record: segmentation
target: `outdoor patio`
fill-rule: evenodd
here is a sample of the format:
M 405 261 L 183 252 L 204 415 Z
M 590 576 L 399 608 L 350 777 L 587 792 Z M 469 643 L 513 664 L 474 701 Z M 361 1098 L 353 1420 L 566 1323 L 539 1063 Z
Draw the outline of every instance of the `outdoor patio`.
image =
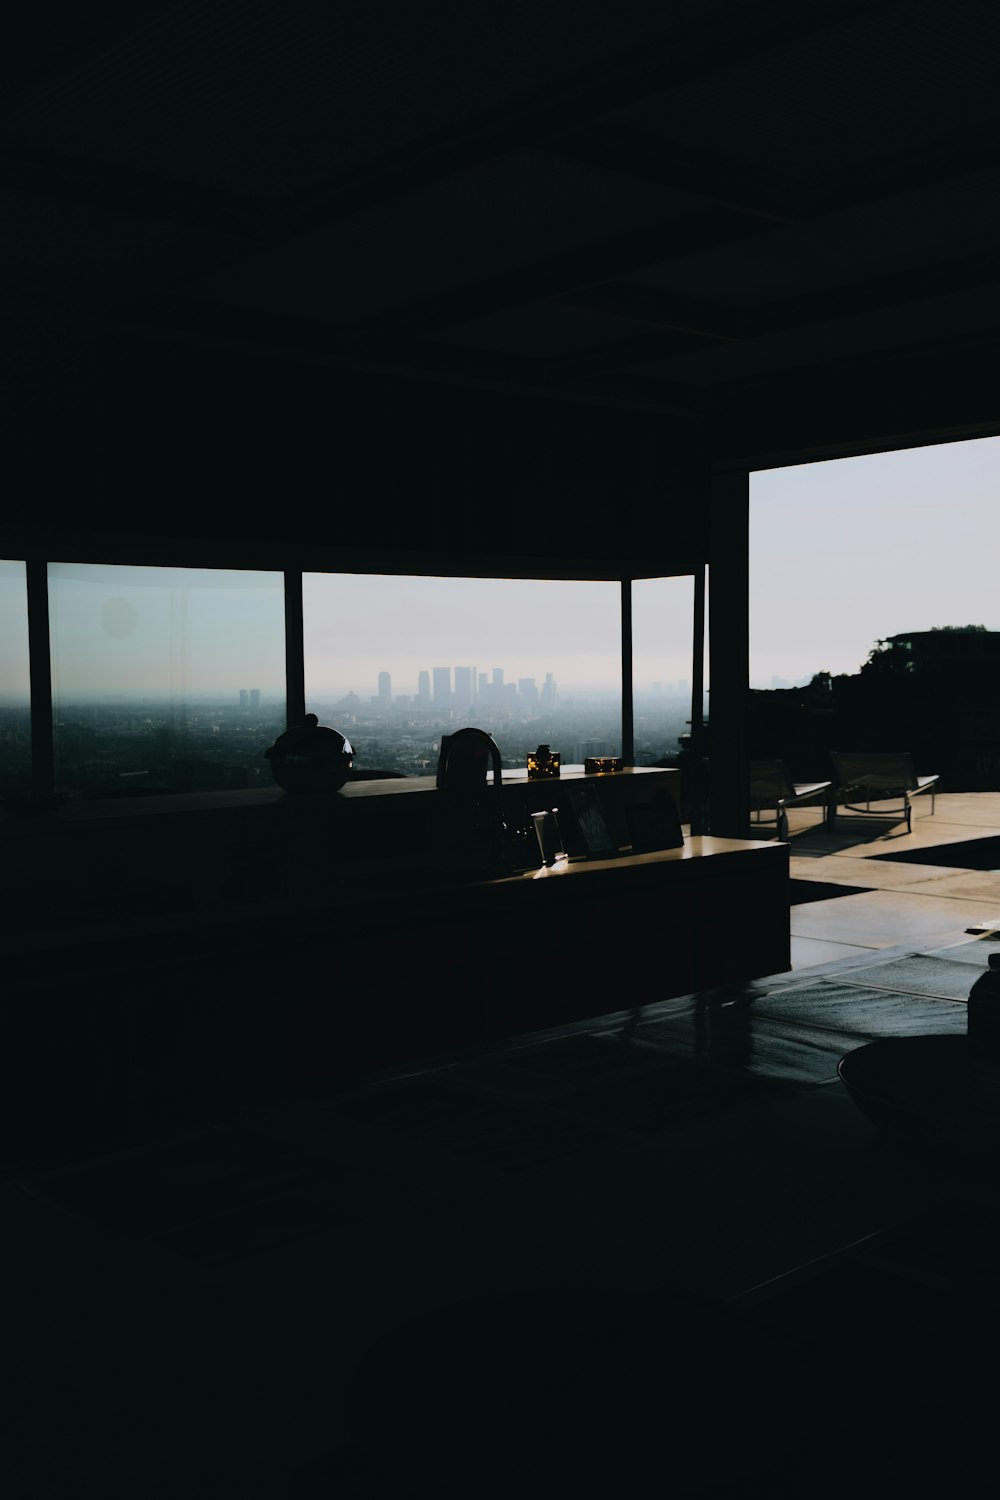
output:
M 819 807 L 790 809 L 790 872 L 792 880 L 791 947 L 793 970 L 868 959 L 873 951 L 904 946 L 915 951 L 968 941 L 970 927 L 1000 925 L 1000 792 L 937 794 L 934 814 L 927 794 L 914 801 L 913 831 L 908 835 L 903 820 L 839 814 L 835 833 L 824 828 Z M 824 897 L 818 888 L 831 887 Z

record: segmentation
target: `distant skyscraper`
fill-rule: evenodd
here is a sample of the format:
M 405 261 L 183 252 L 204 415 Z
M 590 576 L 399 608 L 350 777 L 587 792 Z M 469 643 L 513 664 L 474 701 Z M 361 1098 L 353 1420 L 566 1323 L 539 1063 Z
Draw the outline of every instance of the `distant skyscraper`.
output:
M 424 706 L 429 705 L 431 697 L 430 674 L 428 670 L 421 670 L 418 675 L 418 691 L 417 698 L 419 704 Z
M 433 697 L 435 707 L 448 708 L 451 704 L 451 669 L 447 667 L 435 667 L 433 671 Z
M 494 667 L 492 670 L 492 683 L 495 688 L 499 688 L 503 686 L 504 680 L 504 671 L 502 667 Z
M 543 707 L 550 708 L 555 706 L 557 699 L 557 693 L 555 680 L 552 673 L 547 673 L 545 679 L 541 692 L 541 704 Z
M 388 671 L 383 671 L 378 674 L 378 698 L 380 703 L 386 707 L 390 706 L 391 700 L 391 675 Z
M 539 696 L 536 683 L 534 678 L 520 678 L 518 682 L 518 694 L 525 704 L 533 707 L 537 705 Z
M 470 667 L 456 666 L 454 670 L 454 703 L 457 708 L 471 708 L 475 695 L 475 669 Z
M 261 691 L 258 687 L 249 690 L 249 707 L 253 710 L 259 710 L 261 701 Z
M 247 689 L 239 689 L 239 705 L 241 709 L 247 709 L 249 705 L 249 697 Z

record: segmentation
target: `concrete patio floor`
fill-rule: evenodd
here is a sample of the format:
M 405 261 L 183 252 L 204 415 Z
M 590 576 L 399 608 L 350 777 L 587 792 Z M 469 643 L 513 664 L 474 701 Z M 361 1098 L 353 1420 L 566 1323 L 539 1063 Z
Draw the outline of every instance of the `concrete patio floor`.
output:
M 968 941 L 968 930 L 980 924 L 1000 926 L 1000 792 L 938 794 L 933 813 L 928 795 L 914 801 L 911 834 L 901 819 L 839 814 L 833 833 L 819 821 L 819 808 L 793 808 L 789 815 L 790 874 L 793 882 L 814 882 L 855 892 L 799 902 L 791 907 L 791 953 L 793 970 L 863 959 L 873 951 L 903 946 L 912 951 Z M 997 869 L 962 868 L 961 844 L 970 844 L 970 864 L 981 867 L 985 851 L 977 841 L 997 838 Z M 941 849 L 941 863 L 933 863 L 935 848 Z

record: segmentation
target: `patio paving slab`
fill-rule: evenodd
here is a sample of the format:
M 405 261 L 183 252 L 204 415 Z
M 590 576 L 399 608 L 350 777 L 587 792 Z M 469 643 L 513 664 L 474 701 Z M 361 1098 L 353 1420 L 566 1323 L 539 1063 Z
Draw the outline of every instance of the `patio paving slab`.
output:
M 958 942 L 966 928 L 974 922 L 992 920 L 996 913 L 995 902 L 912 893 L 908 890 L 878 891 L 802 905 L 791 909 L 791 933 L 797 937 L 812 937 L 863 946 L 890 947 L 911 943 L 944 945 L 952 936 Z
M 860 886 L 876 889 L 898 889 L 925 883 L 939 875 L 946 878 L 955 876 L 955 868 L 949 865 L 933 866 L 856 857 L 852 853 L 844 852 L 825 859 L 792 854 L 790 860 L 790 874 L 796 879 Z
M 876 945 L 863 946 L 823 939 L 798 936 L 792 934 L 790 944 L 790 956 L 793 971 L 823 966 L 854 958 L 863 958 L 879 951 Z
M 953 870 L 948 874 L 935 873 L 930 879 L 904 887 L 911 894 L 958 898 L 992 902 L 996 916 L 1000 919 L 1000 872 L 984 872 L 972 870 Z
M 944 811 L 950 824 L 970 824 L 976 827 L 994 827 L 1000 829 L 1000 794 L 987 792 L 974 793 L 943 793 L 938 796 L 937 803 L 938 815 Z

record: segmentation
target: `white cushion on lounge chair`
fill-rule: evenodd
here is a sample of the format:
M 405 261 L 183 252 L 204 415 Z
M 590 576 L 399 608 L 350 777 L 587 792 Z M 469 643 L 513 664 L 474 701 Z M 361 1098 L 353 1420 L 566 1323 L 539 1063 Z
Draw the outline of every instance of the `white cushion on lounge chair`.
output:
M 907 752 L 831 752 L 837 782 L 832 812 L 835 816 L 837 803 L 842 802 L 852 812 L 885 817 L 897 811 L 906 817 L 907 831 L 912 831 L 910 797 L 929 791 L 931 795 L 931 812 L 934 813 L 936 785 L 940 779 L 940 774 L 918 775 L 911 755 Z M 902 806 L 897 810 L 880 806 L 872 809 L 869 804 L 873 796 L 890 798 L 897 796 L 902 797 Z M 866 806 L 862 808 L 848 802 L 848 796 L 859 793 L 865 796 Z
M 763 808 L 775 808 L 779 840 L 786 841 L 788 837 L 786 807 L 820 799 L 826 802 L 832 785 L 831 781 L 794 783 L 784 762 L 780 760 L 755 760 L 750 763 L 750 791 L 752 807 L 756 815 L 755 821 L 760 822 L 759 812 Z

